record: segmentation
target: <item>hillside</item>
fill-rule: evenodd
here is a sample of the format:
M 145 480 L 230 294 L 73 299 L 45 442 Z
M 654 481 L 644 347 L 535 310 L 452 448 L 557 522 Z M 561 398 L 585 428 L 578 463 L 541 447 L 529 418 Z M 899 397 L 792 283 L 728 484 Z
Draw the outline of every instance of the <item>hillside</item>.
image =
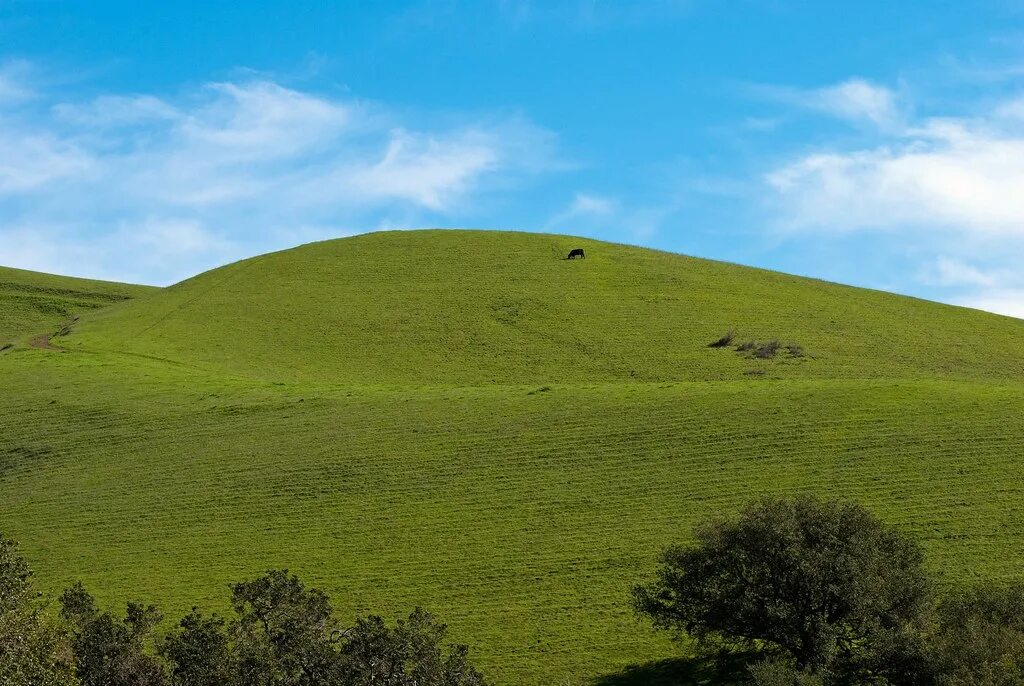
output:
M 461 385 L 562 382 L 729 380 L 759 366 L 783 378 L 953 378 L 1024 379 L 1024 321 L 886 294 L 643 249 L 560 236 L 498 232 L 420 231 L 379 233 L 315 244 L 262 256 L 217 269 L 85 322 L 66 343 L 88 349 L 143 354 L 267 380 L 298 380 L 364 384 Z M 762 366 L 706 345 L 732 328 L 740 338 L 801 344 L 809 357 Z M 586 260 L 562 260 L 572 247 L 586 248 Z
M 4 267 L 0 267 L 0 345 L 12 343 L 21 336 L 54 333 L 67 324 L 73 316 L 156 290 L 150 287 L 58 276 Z
M 653 568 L 656 552 L 710 513 L 729 512 L 755 494 L 806 491 L 855 498 L 924 542 L 929 565 L 947 582 L 1019 576 L 1024 560 L 1024 421 L 1024 321 L 731 265 L 580 239 L 535 234 L 431 231 L 375 234 L 305 246 L 219 268 L 169 288 L 82 315 L 55 350 L 19 345 L 0 356 L 0 530 L 21 540 L 42 586 L 53 593 L 82 578 L 105 604 L 132 599 L 159 602 L 170 618 L 197 604 L 224 610 L 225 584 L 282 565 L 328 591 L 343 617 L 372 610 L 394 618 L 419 603 L 438 613 L 498 684 L 580 684 L 686 650 L 636 621 L 628 606 L 630 586 Z M 756 360 L 707 345 L 732 327 L 741 341 L 776 339 L 804 346 L 805 356 Z M 558 259 L 577 245 L 587 250 L 587 260 Z M 18 340 L 41 331 L 25 318 Z

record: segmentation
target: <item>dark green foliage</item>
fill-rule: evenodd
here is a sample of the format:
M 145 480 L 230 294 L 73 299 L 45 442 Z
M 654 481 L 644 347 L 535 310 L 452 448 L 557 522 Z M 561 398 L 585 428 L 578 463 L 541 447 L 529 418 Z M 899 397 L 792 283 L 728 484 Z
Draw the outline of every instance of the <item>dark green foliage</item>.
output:
M 43 608 L 31 582 L 32 573 L 13 542 L 0 535 L 0 684 L 7 686 L 62 686 L 72 683 L 70 667 L 59 657 L 63 634 L 47 622 L 42 613 Z
M 463 645 L 451 646 L 446 656 L 440 648 L 446 633 L 446 626 L 437 622 L 431 614 L 417 607 L 406 621 L 399 620 L 394 629 L 389 629 L 382 618 L 374 616 L 358 620 L 355 626 L 346 631 L 342 652 L 344 656 L 344 683 L 353 686 L 482 686 L 485 682 L 482 676 L 468 661 L 468 647 Z
M 339 665 L 333 640 L 336 628 L 328 598 L 318 589 L 307 589 L 298 578 L 284 570 L 273 570 L 255 580 L 235 584 L 232 588 L 232 603 L 237 616 L 230 629 L 241 682 L 249 686 L 316 686 L 337 680 Z
M 765 642 L 791 656 L 797 669 L 820 673 L 858 668 L 864 655 L 915 620 L 929 601 L 929 585 L 922 568 L 922 554 L 916 543 L 884 525 L 864 508 L 854 503 L 831 502 L 805 496 L 789 499 L 765 499 L 745 509 L 737 519 L 711 521 L 696 529 L 696 544 L 667 549 L 655 582 L 634 589 L 636 610 L 651 617 L 658 627 L 683 630 L 698 637 L 715 637 L 741 643 Z
M 468 647 L 461 645 L 452 646 L 445 655 L 441 648 L 447 628 L 419 607 L 404 621 L 400 621 L 391 629 L 381 617 L 359 618 L 354 626 L 341 631 L 332 616 L 329 601 L 320 590 L 306 588 L 298 578 L 284 570 L 273 570 L 261 577 L 233 586 L 233 605 L 238 616 L 231 626 L 230 633 L 239 682 L 247 686 L 319 686 L 323 684 L 356 686 L 482 686 L 483 678 L 468 662 Z
M 1019 583 L 1009 586 L 983 585 L 949 597 L 941 602 L 938 609 L 938 625 L 932 640 L 932 656 L 937 683 L 946 686 L 1007 686 L 1024 683 L 1024 586 Z
M 180 621 L 178 630 L 171 632 L 159 646 L 158 653 L 167 661 L 172 686 L 232 686 L 238 683 L 236 662 L 228 642 L 223 620 L 215 616 L 205 617 L 194 607 L 191 612 Z
M 161 663 L 146 650 L 153 629 L 162 619 L 154 606 L 145 607 L 135 603 L 128 603 L 125 619 L 119 620 L 108 612 L 99 612 L 91 595 L 78 583 L 61 595 L 62 617 L 71 625 L 75 670 L 82 686 L 162 686 L 168 682 Z
M 819 676 L 797 669 L 792 663 L 782 660 L 762 660 L 749 667 L 751 686 L 820 686 L 823 682 Z
M 61 616 L 73 629 L 72 646 L 75 666 L 81 686 L 485 686 L 482 676 L 468 661 L 468 647 L 458 644 L 442 650 L 446 627 L 420 608 L 391 628 L 378 616 L 358 620 L 352 628 L 340 629 L 324 592 L 307 586 L 285 570 L 271 570 L 258 578 L 232 585 L 232 604 L 237 617 L 228 625 L 216 615 L 207 617 L 195 608 L 155 646 L 150 637 L 161 618 L 155 607 L 129 603 L 123 621 L 97 609 L 94 599 L 79 582 L 61 596 Z

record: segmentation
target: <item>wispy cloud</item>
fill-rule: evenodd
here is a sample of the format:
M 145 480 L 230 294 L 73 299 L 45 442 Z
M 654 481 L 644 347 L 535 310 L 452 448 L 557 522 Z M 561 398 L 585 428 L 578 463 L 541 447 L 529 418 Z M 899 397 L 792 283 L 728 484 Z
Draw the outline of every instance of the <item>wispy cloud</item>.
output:
M 610 230 L 617 234 L 624 234 L 632 240 L 649 239 L 655 235 L 667 217 L 678 211 L 678 201 L 674 199 L 664 202 L 647 206 L 639 206 L 627 205 L 617 198 L 586 192 L 578 192 L 563 208 L 550 217 L 546 224 L 547 230 L 558 231 L 567 231 L 579 233 L 581 226 L 589 231 L 595 229 Z
M 564 208 L 551 217 L 548 223 L 548 227 L 556 227 L 569 221 L 581 218 L 607 218 L 615 215 L 618 208 L 618 202 L 612 198 L 587 192 L 578 192 Z
M 421 126 L 382 105 L 300 91 L 266 79 L 212 83 L 170 99 L 153 94 L 109 93 L 86 101 L 53 101 L 38 93 L 29 107 L 4 104 L 2 97 L 9 81 L 0 69 L 0 211 L 7 220 L 0 228 L 0 264 L 64 271 L 93 276 L 169 282 L 228 259 L 286 245 L 294 240 L 371 229 L 393 216 L 424 222 L 441 222 L 453 212 L 471 213 L 493 186 L 513 183 L 556 168 L 553 135 L 518 115 L 481 118 L 447 126 Z M 72 270 L 66 259 L 73 254 L 76 264 Z
M 854 123 L 885 129 L 899 126 L 905 118 L 905 106 L 895 90 L 859 77 L 854 77 L 835 84 L 813 89 L 805 89 L 773 85 L 757 85 L 749 87 L 750 92 L 757 97 L 777 102 L 794 107 L 825 114 Z
M 973 265 L 965 263 L 959 259 L 946 256 L 939 256 L 934 263 L 924 270 L 922 281 L 940 286 L 972 286 L 988 288 L 995 287 L 1006 278 L 1005 273 L 997 273 L 979 268 Z
M 859 78 L 854 78 L 832 86 L 810 92 L 809 105 L 828 113 L 853 121 L 865 120 L 877 126 L 887 127 L 897 124 L 902 117 L 894 92 L 887 88 Z
M 0 62 L 0 106 L 29 99 L 33 96 L 33 90 L 30 85 L 33 68 L 31 64 L 23 60 L 8 60 Z

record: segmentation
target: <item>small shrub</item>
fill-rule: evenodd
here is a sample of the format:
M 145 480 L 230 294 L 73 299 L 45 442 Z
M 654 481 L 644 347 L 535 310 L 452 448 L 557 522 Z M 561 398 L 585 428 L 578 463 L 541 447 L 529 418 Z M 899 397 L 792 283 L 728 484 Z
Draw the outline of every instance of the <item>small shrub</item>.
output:
M 758 359 L 774 359 L 781 351 L 785 350 L 788 357 L 792 359 L 801 358 L 805 356 L 804 348 L 796 343 L 782 344 L 778 339 L 774 339 L 766 342 L 760 342 L 753 340 L 746 341 L 737 345 L 735 349 L 738 354 L 751 358 Z
M 711 348 L 721 348 L 729 346 L 733 341 L 735 337 L 735 334 L 733 330 L 729 330 L 724 336 L 707 345 Z
M 780 342 L 776 340 L 773 340 L 759 345 L 754 352 L 754 357 L 761 359 L 770 359 L 774 358 L 782 346 Z

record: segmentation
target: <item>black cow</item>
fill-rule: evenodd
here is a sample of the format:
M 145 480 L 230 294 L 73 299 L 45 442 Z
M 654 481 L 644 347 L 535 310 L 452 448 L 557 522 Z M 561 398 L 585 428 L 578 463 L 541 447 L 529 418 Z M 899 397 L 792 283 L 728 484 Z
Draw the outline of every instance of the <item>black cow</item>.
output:
M 577 257 L 585 259 L 585 251 L 581 248 L 575 248 L 570 251 L 566 259 L 574 259 Z

